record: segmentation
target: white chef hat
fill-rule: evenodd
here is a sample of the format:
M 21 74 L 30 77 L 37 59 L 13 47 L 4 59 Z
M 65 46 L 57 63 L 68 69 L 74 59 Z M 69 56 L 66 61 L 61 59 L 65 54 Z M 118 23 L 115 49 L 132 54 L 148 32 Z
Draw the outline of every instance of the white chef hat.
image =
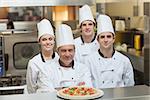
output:
M 49 20 L 48 19 L 44 19 L 42 20 L 37 24 L 38 32 L 38 39 L 39 41 L 40 37 L 46 34 L 50 34 L 50 35 L 54 36 L 54 32 L 51 24 Z
M 89 6 L 87 5 L 85 5 L 80 8 L 79 9 L 79 24 L 80 26 L 82 22 L 88 20 L 90 20 L 94 22 L 95 24 L 95 20 L 94 20 L 92 12 Z
M 114 29 L 112 23 L 112 21 L 110 17 L 106 15 L 101 15 L 101 13 L 98 17 L 97 22 L 97 35 L 98 35 L 104 32 L 110 32 L 114 34 L 115 34 Z
M 62 25 L 59 25 L 57 30 L 56 31 L 56 38 L 57 48 L 61 47 L 59 46 L 70 45 L 74 45 L 73 33 L 72 32 L 71 27 L 65 24 L 60 24 Z

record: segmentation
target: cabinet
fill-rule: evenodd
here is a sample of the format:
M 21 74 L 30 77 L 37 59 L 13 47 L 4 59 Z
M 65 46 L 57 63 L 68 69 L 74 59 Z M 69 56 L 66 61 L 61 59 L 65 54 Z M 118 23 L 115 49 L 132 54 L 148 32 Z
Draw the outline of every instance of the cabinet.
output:
M 141 50 L 144 45 L 144 33 L 139 31 L 120 31 L 116 32 L 116 39 L 115 43 L 119 43 L 118 42 L 122 44 L 122 43 L 126 43 L 129 47 Z

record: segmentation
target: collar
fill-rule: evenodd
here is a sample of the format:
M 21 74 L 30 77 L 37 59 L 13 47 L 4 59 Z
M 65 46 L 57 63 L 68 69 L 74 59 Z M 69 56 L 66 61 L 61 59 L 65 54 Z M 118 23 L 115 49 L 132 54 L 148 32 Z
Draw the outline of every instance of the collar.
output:
M 97 35 L 96 33 L 95 33 L 94 37 L 91 42 L 93 42 L 95 39 Z M 81 38 L 81 40 L 84 45 L 84 41 L 82 35 L 80 36 Z
M 103 57 L 104 58 L 108 58 L 104 56 L 100 50 L 100 48 L 98 51 L 99 55 Z M 113 47 L 113 52 L 111 57 L 113 57 L 114 53 L 115 53 L 115 49 Z
M 44 58 L 41 52 L 40 51 L 41 58 L 43 62 L 47 62 L 44 60 Z M 55 56 L 55 52 L 53 52 L 52 56 L 52 60 Z
M 60 66 L 65 67 L 69 67 L 67 68 L 72 67 L 73 70 L 74 68 L 74 60 L 68 65 L 70 66 L 65 66 L 63 62 L 59 59 L 59 62 Z

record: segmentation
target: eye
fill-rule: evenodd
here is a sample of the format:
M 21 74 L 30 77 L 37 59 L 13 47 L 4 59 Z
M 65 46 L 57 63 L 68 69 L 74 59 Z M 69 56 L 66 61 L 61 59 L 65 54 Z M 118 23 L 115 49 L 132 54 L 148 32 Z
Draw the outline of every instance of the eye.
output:
M 66 50 L 64 49 L 62 49 L 61 52 L 66 52 Z
M 52 38 L 51 36 L 49 39 L 50 41 L 54 39 Z
M 105 38 L 105 36 L 100 36 L 101 39 Z
M 86 26 L 86 24 L 82 24 L 82 26 Z
M 70 52 L 71 52 L 74 50 L 72 49 L 67 50 Z
M 107 38 L 111 38 L 112 36 L 111 35 L 107 35 Z
M 87 25 L 91 26 L 94 24 L 90 23 Z
M 48 40 L 45 38 L 40 39 L 43 41 L 44 41 Z

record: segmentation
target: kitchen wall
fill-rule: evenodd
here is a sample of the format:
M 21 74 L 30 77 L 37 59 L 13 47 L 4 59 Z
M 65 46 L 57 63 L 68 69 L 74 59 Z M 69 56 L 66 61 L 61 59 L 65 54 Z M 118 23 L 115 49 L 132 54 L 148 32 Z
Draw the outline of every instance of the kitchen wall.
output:
M 8 9 L 9 8 L 0 8 L 0 19 L 3 19 L 7 17 Z
M 96 3 L 105 3 L 105 5 L 106 13 L 107 13 L 113 16 L 117 15 L 118 17 L 118 15 L 121 16 L 134 16 L 134 14 L 138 15 L 139 16 L 143 16 L 144 14 L 144 9 L 143 11 L 144 7 L 144 2 L 150 2 L 150 0 L 96 0 Z

